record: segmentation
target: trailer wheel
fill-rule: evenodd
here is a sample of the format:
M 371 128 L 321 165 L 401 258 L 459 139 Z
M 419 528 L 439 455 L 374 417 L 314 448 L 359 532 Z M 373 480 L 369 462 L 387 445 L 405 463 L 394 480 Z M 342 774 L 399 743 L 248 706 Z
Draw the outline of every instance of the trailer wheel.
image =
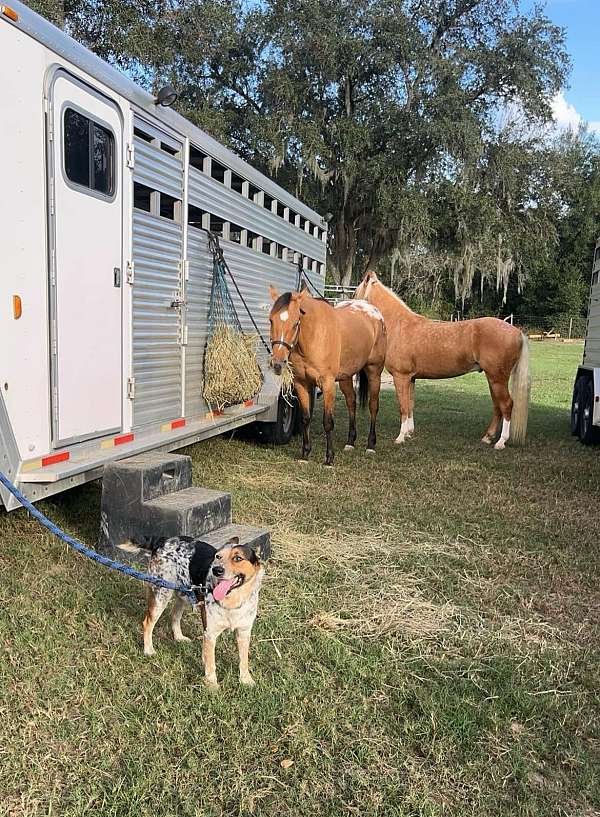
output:
M 587 378 L 582 385 L 581 393 L 580 426 L 579 438 L 584 445 L 591 445 L 600 442 L 600 429 L 593 425 L 593 418 L 594 398 L 595 400 L 593 381 Z
M 571 411 L 571 434 L 578 437 L 580 436 L 581 414 L 584 386 L 586 382 L 586 377 L 581 377 L 576 380 L 573 389 L 573 393 Z
M 278 403 L 277 420 L 272 423 L 257 423 L 257 432 L 260 440 L 269 443 L 276 445 L 284 445 L 290 442 L 296 425 L 297 403 L 294 399 L 291 404 L 280 395 L 278 399 Z

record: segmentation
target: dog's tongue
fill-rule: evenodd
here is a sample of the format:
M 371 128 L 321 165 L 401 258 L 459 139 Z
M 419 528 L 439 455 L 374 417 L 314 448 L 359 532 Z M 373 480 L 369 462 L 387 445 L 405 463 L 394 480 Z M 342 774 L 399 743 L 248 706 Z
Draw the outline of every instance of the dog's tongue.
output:
M 227 579 L 219 581 L 217 585 L 213 589 L 212 593 L 215 600 L 219 601 L 223 600 L 234 583 L 235 579 Z

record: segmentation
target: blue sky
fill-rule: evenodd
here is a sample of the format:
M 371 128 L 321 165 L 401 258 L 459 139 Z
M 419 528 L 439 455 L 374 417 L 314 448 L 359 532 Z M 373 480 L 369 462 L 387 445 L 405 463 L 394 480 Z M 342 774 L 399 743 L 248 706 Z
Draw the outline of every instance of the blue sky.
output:
M 572 58 L 572 69 L 568 85 L 564 90 L 562 98 L 557 99 L 554 104 L 555 116 L 561 124 L 576 124 L 578 116 L 587 121 L 594 130 L 600 131 L 600 0 L 546 0 L 544 4 L 546 14 L 551 20 L 565 29 L 567 38 L 567 48 Z M 534 4 L 534 0 L 526 0 L 522 5 L 526 8 L 531 8 Z

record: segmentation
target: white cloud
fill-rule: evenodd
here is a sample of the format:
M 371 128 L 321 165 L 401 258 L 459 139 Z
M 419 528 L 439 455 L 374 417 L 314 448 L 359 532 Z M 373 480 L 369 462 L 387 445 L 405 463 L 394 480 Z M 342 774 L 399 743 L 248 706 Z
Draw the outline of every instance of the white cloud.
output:
M 555 95 L 551 102 L 551 106 L 553 117 L 557 127 L 564 130 L 578 130 L 583 121 L 581 116 L 577 111 L 574 106 L 568 103 L 562 91 Z M 600 123 L 596 123 L 600 128 Z

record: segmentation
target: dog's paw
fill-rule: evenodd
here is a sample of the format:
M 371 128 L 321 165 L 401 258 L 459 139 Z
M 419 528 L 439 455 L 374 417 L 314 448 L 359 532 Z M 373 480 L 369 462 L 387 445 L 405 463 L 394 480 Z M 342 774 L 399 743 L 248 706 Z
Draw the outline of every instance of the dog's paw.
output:
M 174 635 L 174 640 L 178 642 L 190 642 L 193 640 L 192 639 L 182 634 L 178 635 Z
M 148 657 L 154 656 L 156 652 L 154 648 L 153 647 L 146 649 L 145 647 L 144 651 L 144 655 Z
M 240 683 L 243 685 L 248 686 L 250 687 L 255 686 L 256 683 L 250 674 L 249 672 L 248 674 L 244 675 L 240 675 Z
M 211 691 L 216 691 L 219 689 L 219 685 L 216 676 L 204 676 L 204 682 L 205 686 Z

